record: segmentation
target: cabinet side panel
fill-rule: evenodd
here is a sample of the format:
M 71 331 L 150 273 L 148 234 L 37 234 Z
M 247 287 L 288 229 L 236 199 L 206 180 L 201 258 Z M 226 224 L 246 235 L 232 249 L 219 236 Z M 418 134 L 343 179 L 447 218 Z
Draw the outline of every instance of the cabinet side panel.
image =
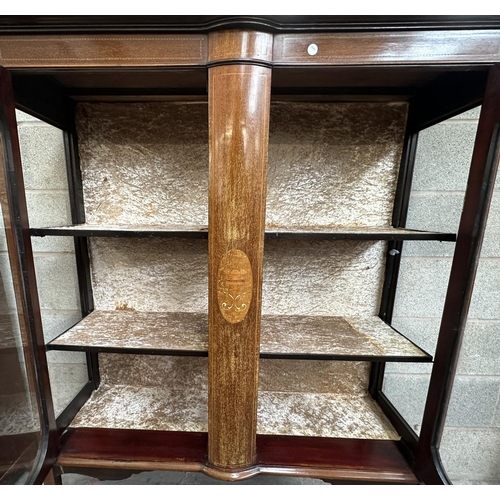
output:
M 255 439 L 257 415 L 257 389 L 261 302 L 262 267 L 264 236 L 266 179 L 271 70 L 262 66 L 214 66 L 209 73 L 209 132 L 210 156 L 209 209 L 209 462 L 224 468 L 246 467 L 255 461 Z M 246 316 L 222 314 L 221 308 L 242 308 L 247 303 L 248 311 Z M 240 302 L 238 295 L 247 291 L 249 281 L 252 285 L 249 302 Z M 219 301 L 221 293 L 227 293 L 228 301 Z M 245 255 L 249 262 L 249 269 L 244 265 L 246 261 L 241 254 Z

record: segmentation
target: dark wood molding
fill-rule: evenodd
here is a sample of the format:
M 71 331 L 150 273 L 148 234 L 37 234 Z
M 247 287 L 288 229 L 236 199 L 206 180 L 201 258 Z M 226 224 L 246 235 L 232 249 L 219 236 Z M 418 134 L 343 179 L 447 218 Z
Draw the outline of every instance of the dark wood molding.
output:
M 456 241 L 456 235 L 452 233 L 411 230 L 405 230 L 399 231 L 391 227 L 365 228 L 360 227 L 349 230 L 345 228 L 332 228 L 316 231 L 312 230 L 301 230 L 270 228 L 265 230 L 265 240 L 279 239 L 300 240 L 345 240 L 386 241 L 421 240 L 432 241 Z M 83 223 L 72 226 L 51 227 L 43 228 L 30 228 L 30 235 L 40 237 L 51 236 L 110 237 L 143 238 L 159 237 L 164 238 L 185 238 L 208 239 L 208 228 L 197 228 L 182 230 L 183 229 L 169 230 L 166 226 L 163 230 L 151 229 L 146 226 L 142 228 L 127 227 L 119 228 L 112 228 L 93 226 L 86 227 Z
M 285 15 L 263 16 L 217 16 L 213 15 L 141 16 L 120 15 L 112 16 L 93 15 L 23 16 L 0 17 L 0 30 L 8 34 L 61 33 L 129 33 L 205 32 L 218 29 L 259 29 L 274 32 L 304 32 L 381 31 L 422 30 L 448 29 L 452 30 L 469 29 L 493 29 L 500 28 L 500 16 L 490 15 L 393 15 L 389 16 L 371 15 L 311 15 L 289 16 Z
M 70 424 L 78 412 L 88 399 L 95 388 L 95 384 L 90 380 L 78 393 L 68 405 L 57 418 L 56 421 L 58 429 L 59 434 L 62 434 L 65 430 Z
M 69 466 L 75 467 L 84 464 L 92 467 L 91 462 L 96 467 L 102 467 L 113 468 L 117 462 L 121 462 L 121 467 L 133 469 L 145 469 L 141 464 L 148 464 L 148 470 L 172 470 L 177 466 L 179 470 L 198 470 L 206 461 L 206 453 L 208 437 L 206 433 L 166 432 L 140 430 L 85 428 L 68 428 L 61 438 L 61 451 L 56 464 L 63 467 Z M 128 467 L 124 466 L 128 461 Z
M 13 79 L 14 95 L 17 108 L 51 125 L 64 130 L 71 127 L 71 116 L 68 115 L 67 110 L 70 104 L 70 99 L 67 97 L 65 89 L 56 84 L 49 78 L 42 75 L 29 75 L 13 74 Z
M 408 119 L 408 132 L 417 133 L 422 130 L 466 111 L 481 104 L 484 94 L 488 73 L 488 71 L 477 73 L 472 73 L 467 80 L 463 81 L 460 85 L 456 85 L 456 73 L 454 72 L 444 74 L 435 81 L 423 88 L 411 101 L 410 111 Z
M 65 472 L 79 472 L 85 469 L 125 469 L 130 471 L 153 470 L 171 470 L 201 472 L 220 480 L 242 480 L 260 474 L 270 474 L 321 478 L 361 482 L 416 484 L 417 480 L 404 456 L 399 443 L 395 441 L 385 441 L 262 435 L 257 435 L 257 462 L 248 468 L 221 468 L 208 464 L 206 454 L 207 434 L 110 429 L 69 428 L 63 437 L 61 453 L 57 463 Z
M 271 436 L 257 435 L 257 442 L 258 461 L 261 472 L 269 473 L 276 467 L 280 474 L 285 474 L 357 481 L 367 481 L 397 483 L 419 483 L 400 449 L 400 443 L 395 441 L 352 439 L 319 438 L 298 436 Z

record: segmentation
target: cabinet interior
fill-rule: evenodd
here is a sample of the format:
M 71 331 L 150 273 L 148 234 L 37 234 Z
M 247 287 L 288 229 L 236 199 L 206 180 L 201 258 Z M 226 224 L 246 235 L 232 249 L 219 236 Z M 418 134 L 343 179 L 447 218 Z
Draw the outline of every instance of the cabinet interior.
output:
M 379 313 L 388 242 L 395 234 L 426 239 L 455 237 L 395 228 L 391 226 L 409 106 L 407 102 L 307 102 L 277 99 L 271 106 L 261 333 L 261 352 L 257 430 L 259 434 L 393 440 L 400 437 L 368 392 L 371 362 L 386 361 L 430 362 L 433 358 L 377 317 Z M 75 427 L 207 432 L 208 273 L 207 269 L 208 109 L 203 99 L 159 102 L 79 102 L 75 114 L 86 223 L 75 226 L 32 229 L 32 234 L 88 234 L 94 311 L 72 328 L 48 344 L 48 349 L 99 352 L 100 385 L 70 424 Z
M 180 19 L 144 25 L 110 21 L 100 25 L 16 22 L 0 35 L 0 115 L 5 227 L 19 313 L 30 339 L 42 426 L 39 478 L 69 472 L 123 473 L 124 469 L 200 471 L 222 480 L 244 479 L 256 474 L 298 475 L 348 481 L 442 484 L 448 481 L 437 453 L 463 334 L 499 156 L 500 78 L 497 21 L 424 20 L 294 22 L 238 17 L 182 24 Z M 482 104 L 458 234 L 406 226 L 419 131 Z M 436 350 L 428 353 L 391 326 L 404 241 L 456 242 Z M 59 128 L 64 143 L 70 216 L 60 225 L 30 227 L 15 115 L 16 108 Z M 74 314 L 64 328 L 81 315 L 82 319 L 48 343 L 44 338 L 41 295 L 31 240 L 62 237 L 74 247 Z M 383 391 L 385 363 L 434 363 L 419 436 Z M 54 411 L 60 393 L 50 382 L 48 362 L 56 357 L 79 360 L 84 384 L 62 412 Z M 57 291 L 64 295 L 65 272 L 61 272 Z M 75 351 L 71 355 L 46 351 Z

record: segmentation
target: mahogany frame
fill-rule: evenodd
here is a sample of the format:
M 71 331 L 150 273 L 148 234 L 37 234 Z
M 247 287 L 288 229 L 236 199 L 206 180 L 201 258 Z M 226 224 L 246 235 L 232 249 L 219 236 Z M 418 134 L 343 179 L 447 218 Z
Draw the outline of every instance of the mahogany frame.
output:
M 355 31 L 367 26 L 376 30 L 362 38 L 369 41 L 363 61 L 352 54 L 333 62 L 330 58 L 320 64 L 377 65 L 399 64 L 402 71 L 409 65 L 454 65 L 459 69 L 478 68 L 480 72 L 471 78 L 469 86 L 451 94 L 442 105 L 436 107 L 436 96 L 445 95 L 451 83 L 445 78 L 420 92 L 411 103 L 407 136 L 395 204 L 393 220 L 398 227 L 405 227 L 413 165 L 419 130 L 478 105 L 484 99 L 449 284 L 421 434 L 419 439 L 381 391 L 384 369 L 384 362 L 374 362 L 369 391 L 402 436 L 401 444 L 387 446 L 368 442 L 362 445 L 354 440 L 329 440 L 325 438 L 297 438 L 278 436 L 256 436 L 257 463 L 244 469 L 214 469 L 206 464 L 206 436 L 176 435 L 177 445 L 167 445 L 173 454 L 182 449 L 188 455 L 194 452 L 196 469 L 223 479 L 240 479 L 258 473 L 311 475 L 315 477 L 364 481 L 413 482 L 440 484 L 450 482 L 440 462 L 438 449 L 472 291 L 493 186 L 500 155 L 500 17 L 484 16 L 475 23 L 468 19 L 414 19 L 414 23 L 407 17 L 389 22 L 325 20 L 319 23 L 309 18 L 295 24 L 255 18 L 206 19 L 191 23 L 171 20 L 160 28 L 173 33 L 204 32 L 221 28 L 255 28 L 284 33 L 273 37 L 284 42 L 286 36 L 293 41 L 293 59 L 280 58 L 267 52 L 245 53 L 232 47 L 221 58 L 202 48 L 201 58 L 189 63 L 209 68 L 223 64 L 264 66 L 268 68 L 298 64 L 305 72 L 310 66 L 300 47 L 316 38 L 307 31 L 325 33 L 324 39 L 333 46 L 342 37 L 330 31 Z M 11 192 L 8 207 L 20 214 L 15 230 L 24 247 L 18 250 L 20 261 L 19 271 L 30 283 L 23 289 L 40 386 L 40 399 L 46 429 L 42 453 L 47 458 L 39 466 L 38 482 L 42 481 L 56 460 L 59 467 L 82 471 L 88 468 L 164 468 L 176 470 L 172 462 L 157 460 L 138 461 L 135 447 L 132 457 L 129 449 L 119 452 L 135 431 L 94 430 L 92 436 L 103 438 L 93 441 L 92 449 L 71 448 L 88 430 L 65 429 L 98 382 L 97 355 L 89 354 L 89 382 L 58 420 L 61 437 L 59 442 L 52 409 L 31 250 L 16 128 L 10 110 L 10 118 L 2 123 L 2 136 L 10 137 L 11 151 L 7 156 L 6 188 Z M 23 78 L 23 72 L 31 68 L 54 67 L 53 63 L 23 62 L 22 54 L 14 60 L 13 75 L 15 97 L 10 97 L 10 70 L 0 69 L 0 86 L 3 90 L 2 106 L 13 108 L 14 98 L 19 108 L 64 129 L 73 222 L 80 223 L 84 221 L 76 139 L 72 125 L 72 104 L 62 89 L 42 76 Z M 9 44 L 19 35 L 28 33 L 37 39 L 43 34 L 59 40 L 67 39 L 69 33 L 109 33 L 139 29 L 120 18 L 115 26 L 99 17 L 94 25 L 84 20 L 63 16 L 52 24 L 41 18 L 29 25 L 14 17 L 0 20 L 0 49 L 4 40 L 3 33 L 9 33 Z M 440 59 L 431 54 L 427 59 L 411 54 L 411 48 L 403 45 L 399 53 L 389 60 L 377 58 L 394 33 L 403 31 L 415 28 L 410 37 L 430 44 L 437 34 L 424 29 L 439 28 L 443 38 L 462 40 L 452 29 L 466 27 L 477 42 L 472 51 L 453 52 Z M 389 242 L 388 250 L 400 252 L 388 260 L 380 317 L 390 323 L 397 283 L 402 241 Z M 83 315 L 87 314 L 93 309 L 86 238 L 74 236 Z M 303 464 L 298 458 L 306 448 L 324 457 L 309 465 Z M 149 20 L 141 25 L 144 31 L 154 32 L 160 27 Z M 373 470 L 366 472 L 367 455 L 377 458 Z M 176 59 L 166 57 L 161 65 L 175 67 L 178 63 Z M 63 65 L 76 69 L 81 67 L 80 63 L 65 60 Z M 138 63 L 128 56 L 124 66 L 137 67 Z M 388 454 L 395 460 L 391 466 L 380 459 Z M 155 441 L 162 433 L 151 431 L 149 439 Z M 358 451 L 373 446 L 366 456 Z M 342 464 L 343 457 L 353 457 L 351 462 Z M 192 470 L 187 461 L 181 470 Z M 485 74 L 489 75 L 485 90 Z M 114 59 L 108 67 L 118 64 Z M 306 34 L 293 33 L 302 29 Z

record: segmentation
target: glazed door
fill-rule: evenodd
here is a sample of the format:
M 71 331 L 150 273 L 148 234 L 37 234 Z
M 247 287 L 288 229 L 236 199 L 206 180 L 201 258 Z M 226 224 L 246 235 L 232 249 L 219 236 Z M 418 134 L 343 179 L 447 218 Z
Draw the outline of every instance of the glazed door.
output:
M 55 428 L 48 416 L 53 414 L 47 374 L 42 333 L 28 225 L 11 78 L 9 72 L 0 67 L 0 209 L 2 214 L 0 232 L 0 484 L 29 484 L 43 481 L 50 465 L 47 460 L 54 459 L 55 453 L 49 438 L 50 430 Z

